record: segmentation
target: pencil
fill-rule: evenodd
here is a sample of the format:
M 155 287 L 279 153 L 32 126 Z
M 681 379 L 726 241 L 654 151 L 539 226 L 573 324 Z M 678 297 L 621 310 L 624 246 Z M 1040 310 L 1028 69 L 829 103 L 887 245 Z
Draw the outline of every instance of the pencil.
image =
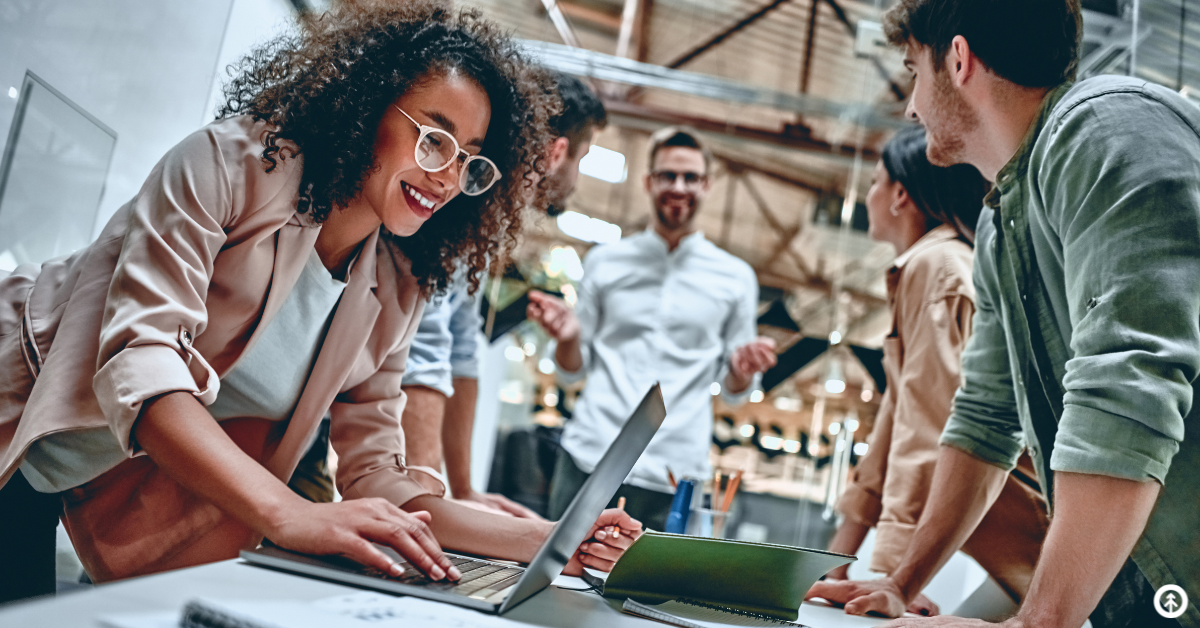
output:
M 672 489 L 677 489 L 677 481 L 673 473 L 668 466 L 666 469 L 668 478 L 671 485 Z
M 710 508 L 716 509 L 718 504 L 721 502 L 720 492 L 721 482 L 721 472 L 718 470 L 714 472 L 713 484 L 710 501 Z
M 618 497 L 617 508 L 619 510 L 624 511 L 626 500 L 624 496 Z M 611 531 L 614 538 L 620 537 L 620 526 L 613 526 Z
M 721 512 L 727 512 L 731 504 L 733 498 L 743 476 L 743 470 L 739 469 L 732 477 L 725 492 L 724 498 L 722 501 Z

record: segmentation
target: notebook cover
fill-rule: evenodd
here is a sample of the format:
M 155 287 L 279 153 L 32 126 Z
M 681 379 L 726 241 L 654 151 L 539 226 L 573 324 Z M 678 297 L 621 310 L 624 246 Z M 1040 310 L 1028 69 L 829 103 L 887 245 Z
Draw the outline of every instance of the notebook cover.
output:
M 823 551 L 788 546 L 689 536 L 647 531 L 620 558 L 606 581 L 603 595 L 619 599 L 628 598 L 656 603 L 677 599 L 689 599 L 713 605 L 789 621 L 796 621 L 805 594 L 816 581 L 830 570 L 853 561 L 855 557 Z

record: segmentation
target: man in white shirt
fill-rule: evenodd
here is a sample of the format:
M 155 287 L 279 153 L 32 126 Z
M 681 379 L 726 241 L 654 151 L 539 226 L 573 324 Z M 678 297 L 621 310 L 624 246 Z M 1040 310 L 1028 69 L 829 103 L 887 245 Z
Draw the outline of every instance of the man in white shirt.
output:
M 598 462 L 640 399 L 655 382 L 661 382 L 669 415 L 613 501 L 625 496 L 627 512 L 650 528 L 663 529 L 674 492 L 668 479 L 668 467 L 675 477 L 709 477 L 708 455 L 713 424 L 711 388 L 717 382 L 727 403 L 742 403 L 761 373 L 775 364 L 774 341 L 756 337 L 757 281 L 751 266 L 707 241 L 694 225 L 698 207 L 712 186 L 708 175 L 713 158 L 693 132 L 673 126 L 653 134 L 650 144 L 651 171 L 644 182 L 654 204 L 650 229 L 612 244 L 596 247 L 586 257 L 575 310 L 548 294 L 532 292 L 528 315 L 558 341 L 555 355 L 561 383 L 572 383 L 588 377 L 587 385 L 563 434 L 562 449 L 550 486 L 549 517 L 558 519 Z

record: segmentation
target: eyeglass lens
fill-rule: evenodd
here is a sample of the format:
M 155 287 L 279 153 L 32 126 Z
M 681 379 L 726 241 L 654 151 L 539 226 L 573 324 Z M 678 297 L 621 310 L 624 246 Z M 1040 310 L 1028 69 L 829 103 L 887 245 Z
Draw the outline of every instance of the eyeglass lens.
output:
M 660 184 L 666 186 L 672 185 L 676 182 L 677 178 L 682 177 L 684 185 L 689 187 L 698 185 L 704 180 L 705 175 L 693 172 L 683 172 L 667 171 L 657 171 L 653 173 L 653 178 Z
M 428 131 L 419 143 L 417 154 L 419 165 L 428 170 L 437 171 L 456 159 L 462 157 L 452 136 L 444 131 L 434 129 Z M 466 166 L 460 173 L 460 187 L 467 195 L 477 195 L 489 189 L 499 178 L 499 173 L 491 162 L 482 158 L 466 158 Z

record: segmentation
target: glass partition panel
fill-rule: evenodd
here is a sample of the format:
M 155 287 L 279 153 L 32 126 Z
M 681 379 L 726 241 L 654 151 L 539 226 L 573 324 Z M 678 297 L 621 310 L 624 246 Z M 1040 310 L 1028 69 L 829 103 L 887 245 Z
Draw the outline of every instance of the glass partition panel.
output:
M 116 133 L 31 72 L 27 71 L 0 166 L 0 271 L 9 271 L 22 263 L 38 263 L 78 250 L 90 241 L 116 140 Z

